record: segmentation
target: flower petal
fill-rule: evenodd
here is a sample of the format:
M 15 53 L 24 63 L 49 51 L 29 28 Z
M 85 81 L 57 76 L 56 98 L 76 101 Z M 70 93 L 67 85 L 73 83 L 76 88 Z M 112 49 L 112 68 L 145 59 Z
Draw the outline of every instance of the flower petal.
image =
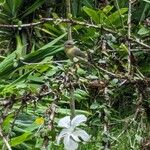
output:
M 87 133 L 87 132 L 81 129 L 79 129 L 75 131 L 71 134 L 73 134 L 79 137 L 84 141 L 86 142 L 89 141 L 90 137 Z
M 71 126 L 74 126 L 75 127 L 80 125 L 81 123 L 86 121 L 87 119 L 88 118 L 84 115 L 78 115 L 74 117 L 71 122 Z
M 64 138 L 64 145 L 66 150 L 76 150 L 78 147 L 78 143 L 71 139 L 70 135 L 66 135 Z
M 67 129 L 63 129 L 57 137 L 56 141 L 57 139 L 57 144 L 59 144 L 61 139 L 68 133 L 68 130 Z
M 72 133 L 71 136 L 73 139 L 74 140 L 77 142 L 81 142 L 81 141 L 78 137 L 77 135 Z
M 60 127 L 69 128 L 70 127 L 70 123 L 71 119 L 70 121 L 70 116 L 67 116 L 59 120 L 58 125 Z

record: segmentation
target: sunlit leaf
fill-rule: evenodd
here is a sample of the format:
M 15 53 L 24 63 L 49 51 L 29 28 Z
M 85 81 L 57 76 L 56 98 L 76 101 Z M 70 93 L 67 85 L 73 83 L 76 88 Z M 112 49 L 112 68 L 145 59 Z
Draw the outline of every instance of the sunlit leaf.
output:
M 100 19 L 97 11 L 95 10 L 84 6 L 83 9 L 91 18 L 91 19 L 95 21 L 95 23 L 99 24 L 97 23 L 99 23 L 99 19 Z
M 30 139 L 31 135 L 31 132 L 26 132 L 28 133 L 25 133 L 19 136 L 12 138 L 10 144 L 11 146 L 15 146 L 20 144 Z

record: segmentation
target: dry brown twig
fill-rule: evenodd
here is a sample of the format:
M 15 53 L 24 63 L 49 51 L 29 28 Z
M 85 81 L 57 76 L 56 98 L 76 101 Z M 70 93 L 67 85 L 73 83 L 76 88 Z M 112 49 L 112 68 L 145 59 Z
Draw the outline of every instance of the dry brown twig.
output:
M 12 150 L 10 145 L 6 138 L 4 136 L 2 132 L 1 126 L 0 128 L 0 136 L 5 144 L 8 150 Z

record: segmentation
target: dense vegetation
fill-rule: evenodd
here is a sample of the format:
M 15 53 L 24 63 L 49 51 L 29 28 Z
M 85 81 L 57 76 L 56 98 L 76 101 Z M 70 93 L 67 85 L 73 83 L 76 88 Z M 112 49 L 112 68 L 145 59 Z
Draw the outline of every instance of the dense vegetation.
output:
M 0 149 L 17 150 L 64 149 L 64 144 L 74 141 L 79 144 L 78 150 L 95 150 L 99 149 L 104 150 L 132 150 L 150 150 L 150 40 L 150 0 L 71 0 L 71 13 L 66 11 L 69 5 L 69 0 L 0 0 L 0 102 Z M 70 24 L 72 36 L 77 46 L 84 52 L 88 54 L 88 62 L 93 65 L 77 64 L 69 60 L 64 51 L 64 44 L 68 39 L 68 35 Z M 70 125 L 70 121 L 67 116 L 74 117 L 74 112 L 76 116 L 71 122 L 70 127 L 65 127 L 69 130 L 72 125 L 74 130 L 78 130 L 78 134 L 71 132 L 73 139 L 69 137 L 66 141 L 62 141 L 58 144 L 58 136 L 65 124 L 65 120 Z M 75 144 L 71 142 L 70 149 L 75 149 Z M 78 129 L 78 127 L 82 122 L 86 122 Z M 90 140 L 87 139 L 90 134 Z

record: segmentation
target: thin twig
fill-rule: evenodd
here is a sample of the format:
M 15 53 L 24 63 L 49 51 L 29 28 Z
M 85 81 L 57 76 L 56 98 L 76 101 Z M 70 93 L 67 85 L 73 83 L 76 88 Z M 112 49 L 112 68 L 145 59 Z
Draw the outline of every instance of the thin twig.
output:
M 71 18 L 71 1 L 70 0 L 66 0 L 66 15 L 68 19 Z M 72 40 L 72 34 L 71 27 L 71 23 L 68 23 L 68 40 Z
M 130 0 L 129 0 L 128 13 L 128 36 L 127 34 L 128 38 L 129 39 L 131 38 L 131 8 L 132 4 L 131 6 L 132 1 Z M 131 53 L 130 48 L 131 50 L 131 44 L 129 40 L 128 40 L 128 75 L 132 74 L 131 73 Z
M 144 43 L 141 41 L 140 40 L 140 39 L 135 38 L 135 39 L 131 37 L 130 37 L 129 41 L 130 39 L 131 41 L 136 43 L 146 48 L 148 48 L 147 51 L 150 51 L 150 45 L 148 45 Z
M 43 65 L 44 63 L 44 65 L 48 64 L 52 64 L 50 63 L 54 64 L 67 63 L 69 61 L 67 60 L 62 60 L 56 61 L 44 62 L 34 63 L 36 62 L 30 63 L 32 62 L 26 62 L 21 60 L 21 63 L 25 65 Z
M 75 116 L 75 102 L 73 94 L 74 90 L 74 87 L 71 85 L 73 89 L 70 90 L 70 104 L 71 114 L 71 118 L 72 120 Z M 70 82 L 70 84 L 71 84 L 71 83 Z
M 103 137 L 103 138 L 108 140 L 105 141 L 104 139 L 103 144 L 104 148 L 102 149 L 107 150 L 109 150 L 111 146 L 109 135 L 110 133 L 110 126 L 109 128 L 110 124 L 109 115 L 106 113 L 105 112 L 104 110 L 104 114 L 105 116 L 103 117 L 108 119 L 104 119 L 103 132 L 104 132 Z M 106 104 L 109 108 L 110 106 L 110 99 L 108 91 L 109 91 L 107 87 L 105 87 L 104 92 L 104 93 Z
M 102 68 L 103 67 L 96 66 L 94 67 L 105 73 L 109 76 L 116 78 L 123 78 L 121 76 L 113 73 L 109 71 Z
M 5 144 L 8 150 L 12 150 L 10 145 L 7 140 L 4 136 L 2 132 L 2 129 L 0 127 L 0 137 L 2 137 L 3 141 Z

